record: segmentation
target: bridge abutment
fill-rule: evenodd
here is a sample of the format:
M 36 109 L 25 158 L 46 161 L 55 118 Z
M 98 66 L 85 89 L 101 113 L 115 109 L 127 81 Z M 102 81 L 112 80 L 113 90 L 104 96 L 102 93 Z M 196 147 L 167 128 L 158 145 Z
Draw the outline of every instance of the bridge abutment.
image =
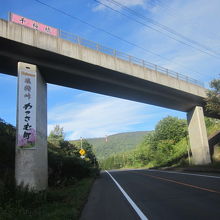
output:
M 208 141 L 207 134 L 204 117 L 203 108 L 199 106 L 194 107 L 191 111 L 187 113 L 188 127 L 190 144 L 193 158 L 193 163 L 197 165 L 201 165 L 210 164 L 211 162 L 209 147 Z
M 15 176 L 17 185 L 21 185 L 26 186 L 37 191 L 46 189 L 48 182 L 48 170 L 47 147 L 47 85 L 40 73 L 36 65 L 19 62 L 18 65 L 18 72 L 17 107 L 17 123 L 16 146 Z

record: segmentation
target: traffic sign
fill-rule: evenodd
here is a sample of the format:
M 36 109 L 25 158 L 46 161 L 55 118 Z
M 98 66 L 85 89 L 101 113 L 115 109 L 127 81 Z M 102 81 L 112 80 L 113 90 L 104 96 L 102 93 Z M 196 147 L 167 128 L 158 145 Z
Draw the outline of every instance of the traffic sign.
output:
M 84 149 L 82 149 L 78 152 L 82 155 L 81 156 L 85 155 L 85 153 L 86 153 Z

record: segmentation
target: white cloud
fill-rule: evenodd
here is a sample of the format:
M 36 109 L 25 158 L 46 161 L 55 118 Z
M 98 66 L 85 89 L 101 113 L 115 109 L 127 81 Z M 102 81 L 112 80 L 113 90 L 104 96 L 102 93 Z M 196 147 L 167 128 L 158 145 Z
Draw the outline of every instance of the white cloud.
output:
M 77 139 L 81 137 L 101 137 L 112 134 L 120 132 L 131 131 L 135 125 L 140 124 L 146 124 L 147 129 L 147 121 L 153 117 L 158 116 L 158 112 L 148 112 L 152 107 L 148 105 L 143 104 L 111 97 L 101 96 L 86 93 L 82 93 L 84 97 L 87 96 L 87 103 L 77 104 L 77 106 L 75 102 L 65 104 L 59 107 L 52 108 L 48 114 L 49 124 L 48 129 L 48 133 L 52 130 L 55 125 L 58 124 L 63 127 L 65 132 L 68 134 L 67 139 Z
M 140 6 L 144 7 L 145 6 L 145 2 L 147 1 L 143 0 L 117 0 L 114 2 L 117 2 L 122 5 L 128 7 L 136 6 Z M 97 0 L 100 1 L 102 3 L 107 5 L 115 9 L 119 9 L 121 8 L 117 7 L 118 6 L 110 1 L 106 0 Z M 104 10 L 107 8 L 104 5 L 100 4 L 99 4 L 93 8 L 93 11 L 99 11 Z
M 174 1 L 162 2 L 156 6 L 154 11 L 150 11 L 152 18 L 160 23 L 169 27 L 185 36 L 202 44 L 214 51 L 218 52 L 220 48 L 220 29 L 217 29 L 218 23 L 220 16 L 219 12 L 220 2 L 219 0 L 213 0 L 211 4 L 205 0 L 193 0 L 195 1 L 187 0 L 182 1 L 172 0 Z M 158 54 L 171 60 L 170 62 L 159 58 L 155 56 L 153 57 L 145 56 L 143 52 L 142 57 L 156 64 L 158 64 L 202 81 L 209 81 L 216 76 L 220 67 L 219 59 L 217 59 L 185 45 L 179 43 L 157 32 L 144 28 L 142 25 L 138 33 L 135 35 L 136 44 L 141 45 L 145 48 L 155 52 Z M 135 49 L 129 53 L 134 53 L 138 54 L 139 49 Z

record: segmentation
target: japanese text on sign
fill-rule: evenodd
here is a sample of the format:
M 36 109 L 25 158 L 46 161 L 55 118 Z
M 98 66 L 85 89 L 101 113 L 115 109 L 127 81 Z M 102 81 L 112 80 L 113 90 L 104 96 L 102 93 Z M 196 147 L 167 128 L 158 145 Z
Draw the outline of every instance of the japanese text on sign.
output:
M 18 100 L 19 104 L 18 115 L 18 138 L 17 147 L 24 148 L 32 148 L 35 146 L 36 136 L 36 99 L 35 95 L 36 81 L 36 77 L 34 73 L 30 73 L 26 71 L 21 71 L 19 74 L 19 95 Z
M 59 30 L 57 29 L 46 25 L 32 20 L 13 13 L 10 13 L 10 21 L 33 29 L 38 30 L 45 33 L 55 36 L 58 36 L 59 34 Z

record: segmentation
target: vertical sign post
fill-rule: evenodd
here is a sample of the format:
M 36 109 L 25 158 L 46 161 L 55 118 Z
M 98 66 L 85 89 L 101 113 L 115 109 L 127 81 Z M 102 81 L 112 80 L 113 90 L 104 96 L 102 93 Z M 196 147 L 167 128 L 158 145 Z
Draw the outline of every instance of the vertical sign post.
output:
M 17 186 L 18 185 L 28 186 L 31 189 L 38 190 L 36 191 L 43 190 L 47 187 L 47 165 L 47 96 L 47 90 L 46 83 L 43 79 L 40 73 L 35 65 L 18 62 L 18 87 L 17 110 L 17 125 L 16 148 L 16 157 L 15 174 Z

